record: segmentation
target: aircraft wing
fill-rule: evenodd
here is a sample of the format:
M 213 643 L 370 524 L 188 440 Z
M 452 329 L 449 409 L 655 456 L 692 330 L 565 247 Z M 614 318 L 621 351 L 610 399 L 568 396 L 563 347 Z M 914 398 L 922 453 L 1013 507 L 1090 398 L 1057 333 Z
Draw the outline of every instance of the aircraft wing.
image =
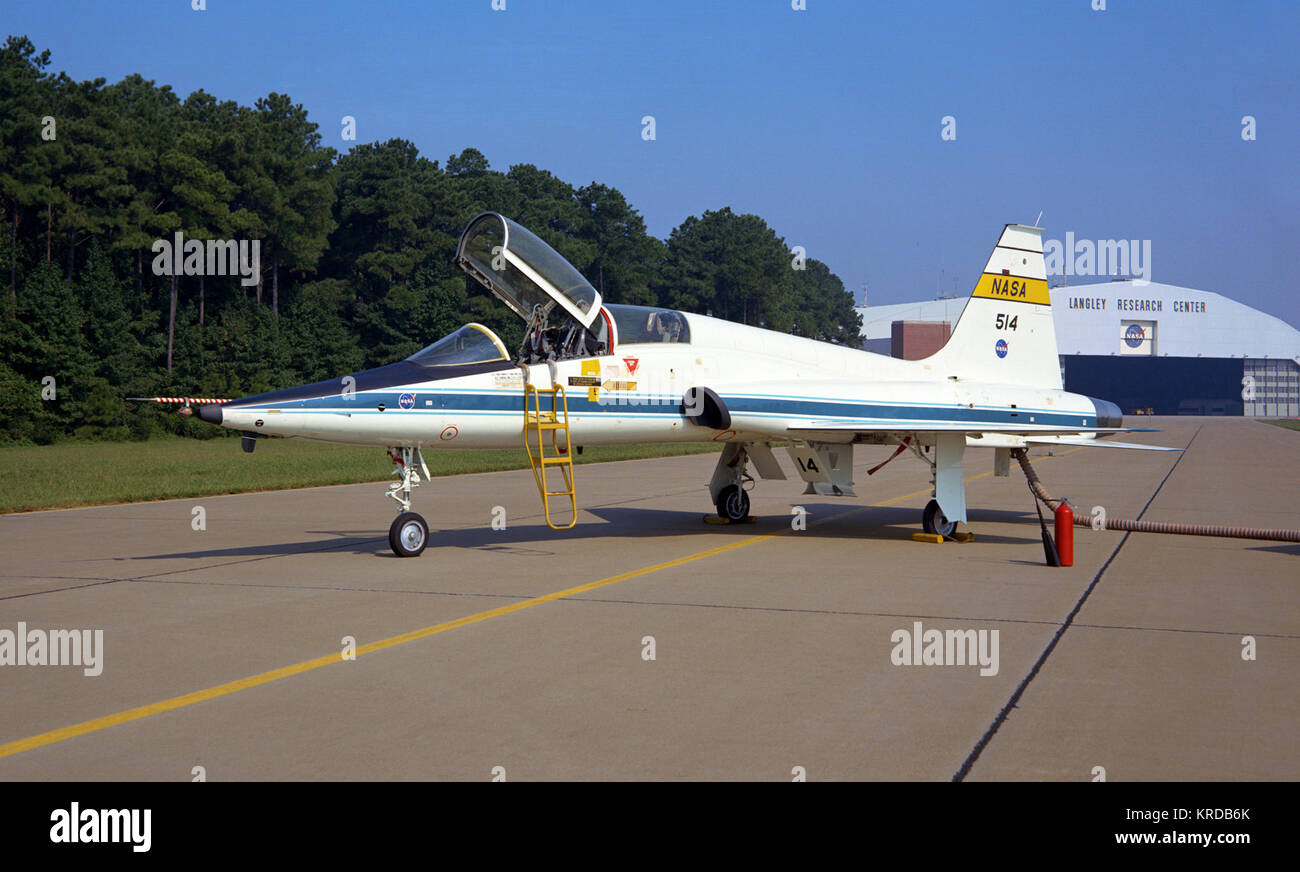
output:
M 959 432 L 965 433 L 968 447 L 1017 448 L 1036 444 L 1166 451 L 1179 451 L 1183 449 L 1131 443 L 1105 441 L 1095 437 L 1130 432 L 1149 432 L 1148 428 L 1056 428 L 1048 426 L 1020 425 L 1015 427 L 981 424 L 974 426 L 965 422 L 930 423 L 909 426 L 907 422 L 879 422 L 810 420 L 791 424 L 786 433 L 793 438 L 810 441 L 846 442 L 858 434 L 913 436 Z
M 704 390 L 702 423 L 725 431 L 735 422 L 735 429 L 806 441 L 845 444 L 859 441 L 888 442 L 911 436 L 926 442 L 949 441 L 957 434 L 963 434 L 969 447 L 1022 448 L 1035 444 L 1167 450 L 1162 447 L 1103 441 L 1096 437 L 1151 430 L 1124 426 L 1117 406 L 1100 400 L 1044 390 L 1041 396 L 1010 393 L 1010 388 L 963 387 L 952 381 L 887 381 L 882 384 L 848 379 L 787 379 L 724 384 Z M 1083 412 L 1080 401 L 1090 401 L 1093 408 Z M 1009 402 L 1020 397 L 1021 409 Z

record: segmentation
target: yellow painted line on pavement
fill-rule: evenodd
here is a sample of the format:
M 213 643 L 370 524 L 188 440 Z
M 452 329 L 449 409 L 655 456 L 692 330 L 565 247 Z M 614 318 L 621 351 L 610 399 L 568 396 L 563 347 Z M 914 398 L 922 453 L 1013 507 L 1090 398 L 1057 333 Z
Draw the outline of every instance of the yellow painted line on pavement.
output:
M 334 653 L 179 696 L 10 742 L 0 746 L 0 759 L 10 756 L 246 690 L 344 661 L 341 652 Z M 790 530 L 786 529 L 779 532 L 759 535 L 678 558 L 532 598 L 358 646 L 356 652 L 358 656 L 373 653 L 590 591 L 732 551 L 787 534 Z M 835 515 L 839 519 L 873 507 L 881 507 L 930 494 L 929 488 Z M 993 474 L 987 472 L 964 480 L 973 481 Z
M 187 694 L 0 745 L 0 759 L 9 756 L 220 697 L 300 674 L 342 661 L 342 653 L 338 652 Z M 572 596 L 758 543 L 780 534 L 775 533 L 756 536 L 700 552 L 510 604 L 384 639 L 356 647 L 357 656 L 372 653 Z

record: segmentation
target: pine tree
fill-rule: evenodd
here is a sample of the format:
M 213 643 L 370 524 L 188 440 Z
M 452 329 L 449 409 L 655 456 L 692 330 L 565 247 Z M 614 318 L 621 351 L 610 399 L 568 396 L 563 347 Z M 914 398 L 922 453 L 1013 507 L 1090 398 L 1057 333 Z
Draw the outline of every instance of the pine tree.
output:
M 44 71 L 50 61 L 49 49 L 37 54 L 34 45 L 25 37 L 9 36 L 0 52 L 0 207 L 8 225 L 8 267 L 11 300 L 16 300 L 19 253 L 18 234 L 22 210 L 39 202 L 47 195 L 57 142 L 41 137 L 44 130 L 58 136 L 57 116 L 52 131 L 44 119 L 51 116 L 50 88 Z

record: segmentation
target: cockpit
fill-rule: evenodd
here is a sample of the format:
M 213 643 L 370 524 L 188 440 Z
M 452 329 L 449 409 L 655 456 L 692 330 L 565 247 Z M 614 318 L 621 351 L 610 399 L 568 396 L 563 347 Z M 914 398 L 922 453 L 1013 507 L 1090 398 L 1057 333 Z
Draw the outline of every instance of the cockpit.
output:
M 539 311 L 548 312 L 557 305 L 585 327 L 590 327 L 600 311 L 600 295 L 574 267 L 545 242 L 517 223 L 496 213 L 488 212 L 476 217 L 462 235 L 456 255 L 457 264 L 525 319 L 534 319 Z
M 688 321 L 681 312 L 662 308 L 627 305 L 609 305 L 605 307 L 614 318 L 619 344 L 656 343 L 690 343 L 690 331 Z
M 651 343 L 690 343 L 689 323 L 682 313 L 663 308 L 612 304 L 603 306 L 600 293 L 560 254 L 523 226 L 495 212 L 485 212 L 474 218 L 461 237 L 454 260 L 458 266 L 528 322 L 523 342 L 512 360 L 520 364 L 533 364 L 613 354 L 615 345 Z M 496 335 L 480 324 L 470 324 L 409 358 L 424 365 L 453 365 L 459 363 L 482 363 L 512 359 Z

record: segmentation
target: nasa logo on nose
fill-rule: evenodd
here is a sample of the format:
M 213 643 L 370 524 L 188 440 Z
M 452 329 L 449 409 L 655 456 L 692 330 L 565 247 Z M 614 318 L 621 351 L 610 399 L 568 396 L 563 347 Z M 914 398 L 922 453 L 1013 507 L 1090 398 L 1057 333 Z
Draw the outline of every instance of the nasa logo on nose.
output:
M 402 393 L 399 398 L 399 407 L 408 410 L 414 407 L 415 400 L 415 393 Z
M 1127 345 L 1132 348 L 1139 348 L 1145 339 L 1145 332 L 1143 327 L 1137 324 L 1130 324 L 1126 330 L 1124 336 L 1124 340 Z
M 999 358 L 1005 358 L 1007 355 L 1009 347 L 1007 341 L 999 338 L 995 346 L 995 352 Z

